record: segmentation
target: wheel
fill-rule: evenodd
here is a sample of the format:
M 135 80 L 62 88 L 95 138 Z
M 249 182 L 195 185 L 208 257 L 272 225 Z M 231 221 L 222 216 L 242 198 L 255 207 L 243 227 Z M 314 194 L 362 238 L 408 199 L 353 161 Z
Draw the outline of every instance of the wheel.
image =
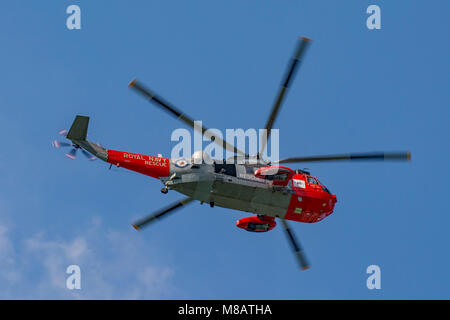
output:
M 168 192 L 168 188 L 167 187 L 163 187 L 161 190 L 161 191 L 163 194 L 167 194 Z
M 213 208 L 214 206 L 214 202 L 210 202 L 210 207 Z

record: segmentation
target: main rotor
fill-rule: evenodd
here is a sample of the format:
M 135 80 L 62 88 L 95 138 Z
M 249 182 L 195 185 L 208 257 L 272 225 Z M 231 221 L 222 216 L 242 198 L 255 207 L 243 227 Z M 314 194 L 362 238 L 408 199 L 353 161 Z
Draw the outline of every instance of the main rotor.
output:
M 302 157 L 291 157 L 271 162 L 262 158 L 273 127 L 278 115 L 285 100 L 289 88 L 293 81 L 305 54 L 312 41 L 306 37 L 302 37 L 298 40 L 296 48 L 287 68 L 264 128 L 266 133 L 263 135 L 260 149 L 256 155 L 250 155 L 231 144 L 220 137 L 214 136 L 206 127 L 194 125 L 194 120 L 185 113 L 178 109 L 135 79 L 130 82 L 129 87 L 135 90 L 150 101 L 190 127 L 201 132 L 203 136 L 209 139 L 222 148 L 232 152 L 234 156 L 226 160 L 227 162 L 238 163 L 256 167 L 273 166 L 290 163 L 317 162 L 344 161 L 399 161 L 410 160 L 411 156 L 410 152 L 378 152 L 325 155 Z M 190 203 L 193 199 L 188 197 L 142 219 L 132 225 L 137 229 L 139 229 L 169 213 L 174 211 Z M 309 265 L 299 242 L 292 232 L 284 217 L 276 216 L 281 220 L 289 241 L 300 265 L 301 269 L 308 269 Z
M 298 39 L 296 48 L 292 57 L 288 65 L 264 128 L 267 134 L 263 134 L 259 151 L 256 155 L 250 155 L 218 136 L 214 136 L 205 126 L 194 125 L 194 120 L 188 115 L 180 110 L 135 79 L 129 83 L 129 87 L 133 89 L 171 115 L 193 129 L 198 131 L 213 142 L 222 148 L 232 152 L 235 156 L 227 159 L 226 162 L 241 163 L 247 165 L 258 167 L 273 165 L 292 163 L 313 162 L 344 161 L 359 161 L 410 160 L 411 156 L 410 152 L 380 152 L 356 153 L 325 155 L 302 157 L 291 157 L 271 162 L 263 159 L 263 155 L 274 124 L 285 100 L 288 90 L 291 85 L 300 66 L 306 52 L 311 43 L 311 39 L 304 37 Z

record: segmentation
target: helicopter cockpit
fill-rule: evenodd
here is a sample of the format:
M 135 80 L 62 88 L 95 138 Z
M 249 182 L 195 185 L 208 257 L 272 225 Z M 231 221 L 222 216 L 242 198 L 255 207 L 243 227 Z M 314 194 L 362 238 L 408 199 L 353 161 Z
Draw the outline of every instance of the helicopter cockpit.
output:
M 309 184 L 322 189 L 324 191 L 330 194 L 332 194 L 331 191 L 316 178 L 311 176 L 306 176 L 306 179 Z

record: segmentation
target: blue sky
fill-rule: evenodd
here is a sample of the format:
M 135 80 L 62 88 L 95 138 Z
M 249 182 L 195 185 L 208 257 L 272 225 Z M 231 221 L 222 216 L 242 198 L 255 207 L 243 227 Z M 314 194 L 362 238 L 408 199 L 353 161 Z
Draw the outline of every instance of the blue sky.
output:
M 0 40 L 0 93 L 2 150 L 0 158 L 0 298 L 75 298 L 224 299 L 449 299 L 448 181 L 450 177 L 448 168 L 450 44 L 447 17 L 450 7 L 449 1 L 283 1 L 79 1 L 3 1 L 0 5 Z M 135 77 L 206 125 L 217 129 L 263 127 L 298 35 L 314 39 L 274 127 L 280 128 L 280 157 L 360 151 L 412 150 L 412 163 L 334 163 L 305 165 L 339 197 L 334 214 L 319 224 L 291 224 L 307 251 L 313 269 L 300 273 L 281 227 L 265 234 L 254 234 L 235 228 L 235 221 L 247 215 L 234 211 L 195 204 L 138 233 L 131 227 L 130 222 L 182 197 L 174 192 L 160 194 L 160 182 L 141 175 L 111 170 L 102 161 L 70 160 L 50 146 L 59 129 L 69 127 L 76 113 L 91 116 L 89 136 L 109 148 L 140 153 L 169 155 L 174 144 L 169 140 L 172 131 L 183 126 L 126 88 L 129 81 Z M 82 290 L 65 289 L 66 266 L 78 263 L 82 273 Z M 69 31 L 66 27 L 66 9 L 71 3 L 81 6 L 82 30 Z M 366 9 L 371 3 L 381 6 L 382 29 L 373 31 L 366 29 Z M 381 267 L 381 290 L 366 289 L 366 268 L 373 263 Z

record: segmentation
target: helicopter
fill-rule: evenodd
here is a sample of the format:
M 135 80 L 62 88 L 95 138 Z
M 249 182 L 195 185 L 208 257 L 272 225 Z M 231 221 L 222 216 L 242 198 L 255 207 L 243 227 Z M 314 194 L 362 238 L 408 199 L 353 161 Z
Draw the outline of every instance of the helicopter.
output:
M 58 132 L 69 139 L 72 143 L 53 141 L 53 146 L 58 148 L 62 146 L 73 148 L 65 155 L 71 159 L 75 159 L 77 150 L 81 149 L 82 153 L 91 160 L 98 158 L 110 164 L 110 168 L 116 166 L 158 179 L 163 183 L 162 193 L 166 194 L 171 189 L 186 196 L 182 199 L 169 205 L 133 223 L 133 227 L 138 230 L 183 207 L 194 201 L 250 213 L 253 215 L 237 220 L 236 226 L 249 232 L 267 232 L 273 229 L 280 220 L 301 269 L 305 270 L 310 268 L 309 262 L 299 241 L 291 229 L 287 221 L 314 223 L 321 221 L 333 213 L 338 198 L 320 180 L 305 169 L 292 169 L 283 165 L 292 163 L 340 161 L 411 161 L 411 152 L 379 152 L 340 154 L 303 157 L 292 157 L 275 161 L 264 160 L 262 156 L 275 121 L 306 51 L 311 42 L 310 38 L 302 37 L 298 39 L 296 48 L 288 66 L 265 126 L 266 130 L 258 154 L 250 155 L 232 145 L 220 137 L 214 136 L 203 126 L 195 126 L 192 118 L 178 109 L 135 79 L 129 83 L 129 87 L 157 106 L 188 126 L 202 133 L 222 148 L 232 152 L 235 156 L 222 160 L 214 160 L 204 151 L 197 149 L 190 158 L 178 158 L 174 159 L 108 149 L 99 144 L 87 140 L 89 116 L 77 115 L 69 130 L 62 130 Z

